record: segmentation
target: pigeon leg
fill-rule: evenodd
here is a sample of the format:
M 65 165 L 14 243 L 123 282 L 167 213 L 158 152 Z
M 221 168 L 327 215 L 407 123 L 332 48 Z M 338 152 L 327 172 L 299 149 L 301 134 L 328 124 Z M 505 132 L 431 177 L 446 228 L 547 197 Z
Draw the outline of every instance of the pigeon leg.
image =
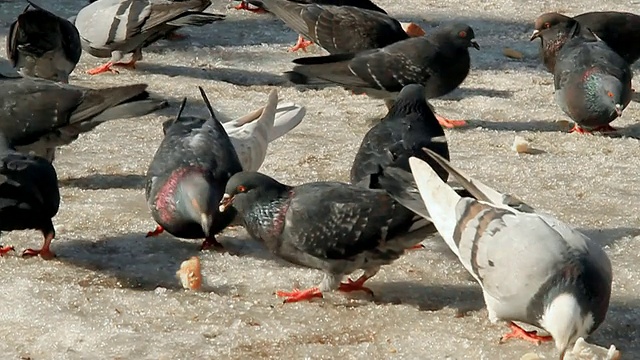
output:
M 106 72 L 110 72 L 114 74 L 120 73 L 116 70 L 111 68 L 114 64 L 110 62 L 105 63 L 105 64 L 89 70 L 86 72 L 90 75 L 95 75 Z
M 290 292 L 282 291 L 277 291 L 276 294 L 279 297 L 285 297 L 283 303 L 300 302 L 298 301 L 310 300 L 317 297 L 322 298 L 323 296 L 321 292 L 318 288 L 309 288 L 311 289 L 304 290 L 294 289 Z
M 517 338 L 532 342 L 538 345 L 542 342 L 551 341 L 553 337 L 549 336 L 543 336 L 537 335 L 537 331 L 527 331 L 523 329 L 519 326 L 512 322 L 510 322 L 509 325 L 511 332 L 504 335 L 500 340 L 501 343 L 511 338 Z
M 297 42 L 293 47 L 289 49 L 290 52 L 294 52 L 300 50 L 300 49 L 304 51 L 305 52 L 307 51 L 306 48 L 311 45 L 313 44 L 313 42 L 308 40 L 306 40 L 301 36 L 303 35 L 299 35 Z
M 569 133 L 587 134 L 591 134 L 594 132 L 614 132 L 618 130 L 607 124 L 607 125 L 600 126 L 590 129 L 586 129 L 579 126 L 577 125 L 579 124 L 574 124 L 574 126 L 570 131 L 569 129 Z
M 464 120 L 451 120 L 437 114 L 435 114 L 436 118 L 441 126 L 445 127 L 446 128 L 453 128 L 466 125 L 466 121 Z
M 246 1 L 241 1 L 239 5 L 235 6 L 234 9 L 239 10 L 245 10 L 256 13 L 266 13 L 267 11 L 263 9 L 258 7 L 254 8 L 249 7 L 248 3 L 244 2 Z
M 15 251 L 14 247 L 12 246 L 10 246 L 0 245 L 0 256 L 3 256 L 9 252 L 14 251 Z
M 364 274 L 358 278 L 355 282 L 349 278 L 348 278 L 346 283 L 340 283 L 338 290 L 345 292 L 362 291 L 366 292 L 372 296 L 374 296 L 373 291 L 362 285 L 372 276 L 367 276 L 367 274 Z
M 56 256 L 50 249 L 50 245 L 55 235 L 54 231 L 44 235 L 44 242 L 42 248 L 38 250 L 30 249 L 25 249 L 22 255 L 24 257 L 36 256 L 40 255 L 43 259 L 48 260 L 52 259 Z
M 135 68 L 136 70 L 136 62 L 142 59 L 142 50 L 140 49 L 136 49 L 133 53 L 130 61 L 124 63 L 120 62 L 118 62 L 113 64 L 114 66 L 123 67 L 134 70 Z
M 164 228 L 160 225 L 157 225 L 157 226 L 154 230 L 147 233 L 145 237 L 154 237 L 159 235 L 164 232 Z
M 205 238 L 205 239 L 201 245 L 200 249 L 201 251 L 206 250 L 212 249 L 220 251 L 224 250 L 224 249 L 223 245 L 218 242 L 213 235 L 209 237 Z

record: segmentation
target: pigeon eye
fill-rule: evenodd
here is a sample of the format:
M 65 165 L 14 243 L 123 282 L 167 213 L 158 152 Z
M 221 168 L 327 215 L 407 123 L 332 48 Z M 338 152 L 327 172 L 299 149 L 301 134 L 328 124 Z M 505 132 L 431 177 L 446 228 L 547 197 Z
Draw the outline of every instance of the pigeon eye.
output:
M 465 31 L 460 31 L 458 35 L 461 38 L 466 38 L 467 34 L 467 32 Z
M 242 193 L 246 192 L 246 187 L 242 185 L 238 185 L 240 186 L 237 186 L 237 192 Z
M 610 97 L 613 98 L 614 96 L 614 94 L 610 91 L 606 94 Z
M 548 22 L 547 21 L 544 25 L 544 28 L 547 29 L 551 27 L 551 24 Z

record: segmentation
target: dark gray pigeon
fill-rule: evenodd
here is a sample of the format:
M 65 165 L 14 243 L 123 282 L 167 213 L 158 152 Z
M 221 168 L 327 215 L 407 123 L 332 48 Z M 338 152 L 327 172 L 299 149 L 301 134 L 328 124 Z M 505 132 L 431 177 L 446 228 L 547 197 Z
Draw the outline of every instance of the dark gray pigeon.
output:
M 155 230 L 148 233 L 147 237 L 156 236 L 165 231 L 177 237 L 190 239 L 205 238 L 200 250 L 213 247 L 219 249 L 223 246 L 217 242 L 215 235 L 229 225 L 235 218 L 235 212 L 218 213 L 218 204 L 224 193 L 225 186 L 232 175 L 243 170 L 234 148 L 224 128 L 217 118 L 201 87 L 199 88 L 212 117 L 204 122 L 199 118 L 180 116 L 186 99 L 172 124 L 163 124 L 164 138 L 155 154 L 147 172 L 146 191 L 145 195 L 152 215 L 158 225 Z
M 428 99 L 439 97 L 447 94 L 457 88 L 468 75 L 470 68 L 469 47 L 479 48 L 472 28 L 466 24 L 454 23 L 441 26 L 427 36 L 416 37 L 397 42 L 380 49 L 375 49 L 357 53 L 340 54 L 316 57 L 299 58 L 293 61 L 296 65 L 293 70 L 285 73 L 289 80 L 296 84 L 330 86 L 337 85 L 359 93 L 365 93 L 372 97 L 388 100 L 394 99 L 397 94 L 406 84 L 420 84 L 425 86 L 425 92 Z M 443 126 L 452 127 L 464 124 L 464 121 L 454 121 L 437 115 L 438 120 Z
M 206 13 L 201 10 L 212 4 L 210 0 L 165 1 L 153 0 L 98 0 L 81 9 L 75 20 L 75 24 L 80 33 L 82 48 L 91 55 L 101 58 L 111 58 L 107 63 L 88 71 L 92 75 L 107 72 L 118 73 L 112 66 L 119 66 L 134 68 L 137 61 L 142 59 L 142 49 L 183 26 L 201 26 L 224 19 L 225 15 L 220 14 Z M 124 63 L 120 62 L 125 54 L 133 53 L 130 62 Z
M 405 209 L 390 198 L 384 190 L 374 190 L 337 182 L 314 182 L 293 187 L 285 185 L 266 175 L 256 172 L 240 172 L 231 177 L 226 186 L 225 193 L 220 205 L 220 212 L 227 212 L 235 209 L 243 220 L 245 228 L 253 238 L 263 241 L 268 249 L 275 255 L 296 265 L 322 270 L 325 275 L 320 286 L 301 291 L 296 289 L 291 292 L 278 292 L 278 296 L 285 297 L 285 302 L 294 302 L 322 296 L 322 292 L 338 289 L 347 292 L 361 290 L 371 293 L 363 284 L 377 273 L 382 265 L 389 264 L 422 240 L 425 236 L 407 236 L 412 224 L 394 221 L 398 212 L 406 213 Z M 359 269 L 364 270 L 364 274 L 355 281 L 341 282 L 343 276 Z
M 150 99 L 146 84 L 137 84 L 98 89 L 92 89 L 78 86 L 63 84 L 37 78 L 7 77 L 0 74 L 0 131 L 17 150 L 25 153 L 32 152 L 53 162 L 56 147 L 68 144 L 75 140 L 81 133 L 88 132 L 102 123 L 110 120 L 142 116 L 169 105 L 165 100 Z
M 425 34 L 420 27 L 412 23 L 406 24 L 406 30 L 400 22 L 381 11 L 351 6 L 341 6 L 312 3 L 300 3 L 289 0 L 249 0 L 248 2 L 272 13 L 283 21 L 288 26 L 300 34 L 296 45 L 290 51 L 304 50 L 314 42 L 332 54 L 349 53 L 356 53 L 366 50 L 380 48 L 413 36 L 421 36 Z M 304 41 L 305 38 L 312 41 Z
M 0 231 L 8 231 L 32 229 L 41 231 L 44 237 L 43 245 L 40 250 L 27 249 L 23 252 L 23 256 L 40 256 L 45 259 L 50 259 L 56 256 L 50 249 L 50 245 L 55 236 L 55 230 L 51 219 L 57 214 L 60 202 L 60 196 L 56 171 L 52 165 L 46 160 L 37 156 L 20 153 L 11 148 L 2 134 L 0 134 Z M 0 255 L 14 249 L 9 246 L 1 246 Z
M 576 22 L 587 28 L 600 38 L 614 51 L 632 65 L 640 56 L 640 16 L 626 12 L 610 12 L 590 12 L 581 14 L 572 18 L 558 13 L 545 13 L 537 18 L 534 25 L 535 29 L 530 40 L 541 39 L 540 53 L 544 64 L 549 72 L 554 73 L 557 54 L 567 41 Z
M 29 1 L 29 5 L 10 26 L 9 32 L 6 43 L 7 56 L 14 67 L 21 71 L 22 75 L 42 78 L 67 83 L 69 75 L 74 69 L 80 58 L 82 50 L 78 31 L 71 22 L 52 13 Z
M 632 94 L 631 82 L 633 74 L 627 62 L 587 29 L 581 28 L 580 24 L 576 23 L 567 42 L 558 53 L 554 75 L 555 95 L 556 101 L 562 110 L 574 121 L 575 125 L 571 132 L 588 133 L 595 131 L 616 131 L 609 124 L 620 116 L 631 100 Z

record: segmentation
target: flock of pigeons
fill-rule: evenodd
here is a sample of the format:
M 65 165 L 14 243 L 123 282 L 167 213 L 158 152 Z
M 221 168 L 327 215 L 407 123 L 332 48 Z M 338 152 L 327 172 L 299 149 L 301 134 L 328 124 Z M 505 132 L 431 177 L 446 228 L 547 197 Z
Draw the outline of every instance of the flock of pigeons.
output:
M 272 91 L 266 106 L 234 121 L 220 122 L 201 87 L 201 95 L 212 116 L 206 119 L 182 115 L 185 99 L 176 117 L 163 123 L 164 137 L 147 172 L 146 198 L 157 227 L 148 237 L 166 231 L 180 238 L 205 238 L 201 248 L 222 248 L 215 235 L 232 224 L 242 224 L 251 236 L 264 242 L 275 255 L 298 265 L 322 270 L 325 275 L 318 287 L 277 293 L 289 302 L 311 299 L 331 290 L 370 292 L 363 283 L 436 231 L 482 287 L 491 322 L 506 321 L 512 330 L 503 339 L 517 337 L 536 342 L 553 340 L 563 356 L 569 346 L 594 331 L 605 319 L 611 293 L 612 273 L 610 261 L 599 245 L 561 221 L 462 173 L 449 162 L 449 151 L 443 127 L 455 127 L 465 123 L 436 115 L 427 100 L 447 94 L 462 84 L 470 69 L 469 47 L 479 48 L 472 27 L 462 23 L 443 24 L 428 35 L 416 24 L 402 24 L 368 0 L 245 0 L 236 8 L 272 13 L 301 35 L 293 51 L 316 43 L 331 55 L 295 59 L 293 69 L 285 74 L 292 83 L 313 86 L 336 86 L 385 100 L 389 113 L 366 133 L 351 168 L 350 183 L 316 182 L 291 187 L 257 171 L 265 158 L 267 144 L 297 126 L 305 115 L 303 106 L 278 103 L 277 91 Z M 135 68 L 144 47 L 158 40 L 185 37 L 175 31 L 186 25 L 200 26 L 224 19 L 224 15 L 206 13 L 210 0 L 94 0 L 70 20 L 61 18 L 31 3 L 11 26 L 7 42 L 7 58 L 20 73 L 2 71 L 0 94 L 0 231 L 38 229 L 46 237 L 41 250 L 25 249 L 23 256 L 55 257 L 49 246 L 56 233 L 52 221 L 58 210 L 60 198 L 54 163 L 55 148 L 69 143 L 107 120 L 143 116 L 169 105 L 149 95 L 146 83 L 95 89 L 66 84 L 83 51 L 110 60 L 88 73 L 117 72 L 116 66 Z M 593 12 L 571 18 L 553 12 L 538 17 L 531 40 L 542 38 L 541 54 L 546 68 L 554 74 L 557 103 L 575 123 L 574 132 L 611 131 L 610 124 L 628 105 L 632 96 L 630 64 L 640 58 L 640 17 L 629 13 Z M 515 320 L 547 330 L 549 337 L 523 330 Z M 360 268 L 365 273 L 356 280 L 341 280 Z M 130 62 L 120 62 L 126 54 L 133 54 Z M 450 176 L 460 185 L 446 184 Z M 14 250 L 6 245 L 1 252 Z

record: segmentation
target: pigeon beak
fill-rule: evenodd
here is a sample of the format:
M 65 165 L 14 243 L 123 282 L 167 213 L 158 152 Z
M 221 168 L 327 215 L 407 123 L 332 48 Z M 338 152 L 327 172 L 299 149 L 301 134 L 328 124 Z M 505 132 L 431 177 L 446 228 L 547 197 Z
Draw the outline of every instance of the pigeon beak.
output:
M 616 104 L 615 106 L 615 110 L 618 117 L 620 117 L 622 116 L 623 106 L 620 104 Z
M 212 221 L 212 217 L 209 215 L 205 213 L 202 213 L 201 216 L 201 225 L 204 233 L 207 238 L 209 235 L 209 231 Z
M 222 200 L 220 202 L 219 206 L 219 210 L 221 213 L 225 211 L 226 211 L 227 208 L 232 205 L 234 198 L 234 197 L 226 193 L 223 196 Z
M 568 350 L 566 348 L 562 350 L 559 357 L 559 360 L 564 360 L 566 351 Z
M 536 40 L 535 39 L 540 37 L 540 31 L 538 30 L 534 30 L 530 38 L 530 41 Z
M 476 41 L 472 39 L 473 40 L 470 40 L 471 45 L 477 50 L 480 50 L 480 46 L 479 45 Z

